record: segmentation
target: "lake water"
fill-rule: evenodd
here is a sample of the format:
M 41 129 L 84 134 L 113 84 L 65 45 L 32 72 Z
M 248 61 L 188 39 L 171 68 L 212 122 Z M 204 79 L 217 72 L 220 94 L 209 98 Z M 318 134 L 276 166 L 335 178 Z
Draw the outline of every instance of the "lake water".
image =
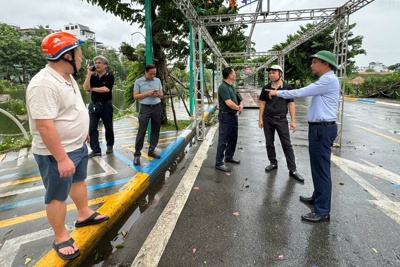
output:
M 6 136 L 14 135 L 23 137 L 21 131 L 15 123 L 9 118 L 5 114 L 0 113 L 0 141 Z M 119 112 L 124 111 L 132 107 L 125 103 L 123 96 L 124 90 L 118 89 L 113 89 L 113 97 L 114 113 L 116 114 Z M 14 92 L 9 92 L 11 93 L 5 92 L 10 95 L 10 97 L 17 99 L 25 99 L 25 91 L 18 91 Z M 85 103 L 88 104 L 90 101 L 90 94 L 82 90 L 81 93 Z M 23 125 L 27 132 L 29 132 L 29 126 L 26 120 Z M 5 109 L 5 103 L 0 104 L 0 108 Z

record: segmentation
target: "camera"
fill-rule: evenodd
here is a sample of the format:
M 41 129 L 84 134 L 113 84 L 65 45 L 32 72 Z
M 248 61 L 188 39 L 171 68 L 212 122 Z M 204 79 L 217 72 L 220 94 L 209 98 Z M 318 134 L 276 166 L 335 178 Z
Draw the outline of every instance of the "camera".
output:
M 94 67 L 93 65 L 90 69 L 91 71 L 95 71 L 96 69 L 95 65 Z

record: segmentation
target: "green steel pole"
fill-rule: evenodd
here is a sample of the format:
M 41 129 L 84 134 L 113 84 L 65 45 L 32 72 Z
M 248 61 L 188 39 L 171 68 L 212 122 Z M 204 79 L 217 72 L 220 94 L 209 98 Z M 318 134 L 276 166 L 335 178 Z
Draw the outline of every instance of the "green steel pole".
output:
M 189 31 L 190 47 L 190 54 L 189 59 L 190 63 L 189 72 L 190 79 L 189 96 L 190 100 L 189 105 L 189 109 L 190 115 L 193 115 L 194 111 L 194 97 L 193 90 L 194 86 L 193 67 L 193 42 L 192 38 L 193 32 L 193 28 L 191 24 L 189 22 L 189 27 L 190 33 Z
M 151 6 L 151 0 L 145 0 L 145 16 L 146 42 L 146 47 L 145 51 L 146 55 L 146 64 L 151 64 L 153 63 L 152 42 L 152 27 Z M 150 142 L 151 128 L 151 119 L 150 119 L 148 124 L 147 131 L 148 135 L 147 137 L 147 141 Z
M 153 62 L 152 43 L 152 27 L 151 8 L 151 0 L 145 0 L 145 20 L 146 38 L 145 36 L 146 42 L 146 47 L 145 51 L 146 55 L 146 64 L 150 64 Z

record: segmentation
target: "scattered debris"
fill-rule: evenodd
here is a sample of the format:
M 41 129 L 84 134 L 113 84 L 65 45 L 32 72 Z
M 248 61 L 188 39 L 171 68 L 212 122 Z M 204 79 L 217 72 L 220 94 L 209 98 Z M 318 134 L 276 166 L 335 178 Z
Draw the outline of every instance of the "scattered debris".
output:
M 25 261 L 25 265 L 32 261 L 32 259 L 30 258 L 26 258 Z
M 235 216 L 239 216 L 239 212 L 234 212 L 233 215 Z
M 192 250 L 193 254 L 196 253 L 196 248 L 193 248 Z
M 124 244 L 117 244 L 115 247 L 118 249 L 123 248 L 124 248 Z
M 199 190 L 199 188 L 200 187 L 196 186 L 192 188 L 195 190 Z
M 377 249 L 373 248 L 371 249 L 376 253 L 378 253 Z

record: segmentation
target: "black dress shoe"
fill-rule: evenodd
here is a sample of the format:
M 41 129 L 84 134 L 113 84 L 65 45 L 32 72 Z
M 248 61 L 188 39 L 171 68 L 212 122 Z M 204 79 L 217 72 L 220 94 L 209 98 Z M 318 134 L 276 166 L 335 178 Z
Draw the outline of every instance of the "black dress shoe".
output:
M 138 156 L 134 156 L 133 163 L 135 165 L 140 165 L 140 157 Z
M 88 157 L 91 158 L 97 156 L 101 156 L 102 155 L 101 152 L 95 152 L 93 151 L 89 153 Z
M 278 166 L 274 164 L 269 164 L 271 165 L 268 165 L 265 169 L 266 172 L 271 171 L 278 168 Z
M 149 151 L 148 154 L 149 157 L 157 158 L 157 159 L 161 158 L 160 155 L 153 151 Z
M 216 169 L 226 172 L 230 172 L 232 170 L 230 168 L 224 165 L 218 165 L 220 166 L 215 166 Z
M 106 154 L 114 153 L 113 152 L 113 146 L 107 146 Z
M 314 205 L 315 200 L 311 197 L 306 197 L 300 196 L 299 198 L 301 202 L 311 205 Z
M 306 214 L 301 216 L 301 219 L 304 220 L 312 222 L 319 222 L 326 221 L 330 221 L 330 216 L 329 214 L 325 215 L 320 215 L 313 212 Z
M 225 163 L 226 162 L 237 164 L 240 164 L 241 161 L 239 160 L 237 160 L 233 158 L 229 159 L 225 159 Z
M 296 171 L 292 172 L 291 170 L 289 173 L 289 176 L 295 179 L 300 182 L 304 182 L 304 178 Z

